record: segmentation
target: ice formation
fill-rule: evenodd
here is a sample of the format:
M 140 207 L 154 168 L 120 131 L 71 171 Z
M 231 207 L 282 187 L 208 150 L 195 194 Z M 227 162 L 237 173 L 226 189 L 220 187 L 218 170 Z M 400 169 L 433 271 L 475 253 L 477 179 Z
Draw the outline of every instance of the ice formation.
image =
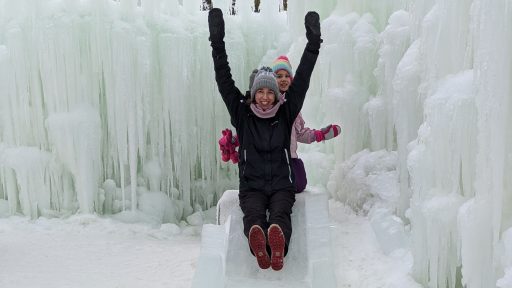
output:
M 324 41 L 302 114 L 312 128 L 326 123 L 340 123 L 343 130 L 339 141 L 313 148 L 333 157 L 323 162 L 312 156 L 306 159 L 306 166 L 318 168 L 308 173 L 311 184 L 325 186 L 333 199 L 344 200 L 370 216 L 386 252 L 408 244 L 402 236 L 411 233 L 410 248 L 414 257 L 413 273 L 416 280 L 427 287 L 512 287 L 509 229 L 512 225 L 512 184 L 509 176 L 512 171 L 511 92 L 512 11 L 510 1 L 442 0 L 288 1 L 288 12 L 280 11 L 280 1 L 262 1 L 261 13 L 253 13 L 250 1 L 238 0 L 234 15 L 226 13 L 226 44 L 233 75 L 239 89 L 245 89 L 250 70 L 286 53 L 296 68 L 305 42 L 302 20 L 306 10 L 318 10 L 321 16 Z M 222 129 L 230 125 L 215 85 L 207 33 L 207 11 L 200 11 L 201 0 L 120 0 L 18 1 L 0 0 L 0 215 L 21 214 L 31 217 L 68 215 L 76 212 L 109 214 L 137 210 L 150 211 L 163 222 L 190 221 L 199 225 L 201 212 L 215 205 L 224 190 L 236 188 L 236 169 L 220 162 L 216 142 Z M 364 162 L 379 159 L 390 166 L 369 169 Z M 213 4 L 228 12 L 231 0 L 218 1 Z M 151 203 L 167 196 L 160 207 Z M 382 183 L 389 191 L 371 183 Z

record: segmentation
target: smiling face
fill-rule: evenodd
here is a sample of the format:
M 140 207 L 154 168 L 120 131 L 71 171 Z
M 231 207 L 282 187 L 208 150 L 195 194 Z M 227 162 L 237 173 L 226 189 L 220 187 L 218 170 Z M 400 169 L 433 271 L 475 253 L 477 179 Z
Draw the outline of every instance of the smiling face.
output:
M 292 78 L 291 77 L 289 73 L 285 70 L 279 70 L 274 74 L 276 74 L 276 78 L 278 83 L 279 89 L 282 92 L 286 92 L 289 88 L 290 87 Z
M 259 89 L 258 89 L 255 94 L 255 101 L 263 111 L 267 110 L 273 107 L 275 102 L 276 96 L 274 91 L 268 88 L 264 87 Z

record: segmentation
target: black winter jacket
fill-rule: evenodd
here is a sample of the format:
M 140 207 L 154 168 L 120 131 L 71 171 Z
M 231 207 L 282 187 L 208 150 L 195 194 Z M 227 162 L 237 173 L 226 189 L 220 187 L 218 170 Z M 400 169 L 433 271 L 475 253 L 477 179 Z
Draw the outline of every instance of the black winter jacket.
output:
M 269 192 L 280 190 L 295 190 L 293 170 L 291 166 L 290 141 L 294 121 L 301 109 L 309 86 L 310 78 L 318 56 L 319 51 L 306 46 L 295 74 L 294 80 L 286 94 L 286 101 L 280 107 L 274 117 L 266 119 L 260 118 L 254 114 L 245 100 L 244 96 L 235 85 L 231 74 L 224 43 L 212 43 L 212 54 L 218 89 L 229 112 L 232 124 L 236 130 L 240 141 L 239 155 L 240 159 L 239 170 L 240 191 L 255 190 Z

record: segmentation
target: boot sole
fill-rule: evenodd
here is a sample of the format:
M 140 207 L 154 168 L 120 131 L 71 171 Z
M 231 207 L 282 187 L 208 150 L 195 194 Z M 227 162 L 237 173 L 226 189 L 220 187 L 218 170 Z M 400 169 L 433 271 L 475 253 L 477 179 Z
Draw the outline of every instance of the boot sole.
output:
M 266 238 L 264 233 L 261 227 L 257 226 L 253 226 L 250 231 L 249 236 L 249 245 L 257 260 L 258 264 L 261 269 L 268 269 L 271 265 L 269 256 L 266 250 Z
M 272 224 L 268 231 L 268 237 L 269 245 L 271 249 L 271 259 L 270 259 L 272 270 L 278 271 L 282 269 L 284 264 L 283 262 L 284 258 L 285 239 L 282 231 L 280 227 L 276 224 Z

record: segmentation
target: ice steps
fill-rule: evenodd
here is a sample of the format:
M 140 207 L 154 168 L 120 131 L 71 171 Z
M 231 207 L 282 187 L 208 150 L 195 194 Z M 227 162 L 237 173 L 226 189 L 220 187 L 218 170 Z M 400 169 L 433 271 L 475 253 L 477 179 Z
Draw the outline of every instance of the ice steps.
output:
M 285 259 L 283 270 L 276 272 L 271 269 L 263 270 L 259 268 L 254 257 L 249 251 L 247 239 L 243 233 L 242 213 L 238 204 L 238 190 L 227 190 L 218 204 L 218 221 L 219 225 L 207 224 L 203 226 L 201 247 L 201 251 L 192 285 L 193 288 L 222 288 L 257 287 L 332 288 L 336 287 L 336 281 L 334 276 L 330 232 L 330 223 L 328 215 L 328 203 L 326 194 L 306 191 L 297 195 L 292 215 L 293 231 L 288 255 Z

